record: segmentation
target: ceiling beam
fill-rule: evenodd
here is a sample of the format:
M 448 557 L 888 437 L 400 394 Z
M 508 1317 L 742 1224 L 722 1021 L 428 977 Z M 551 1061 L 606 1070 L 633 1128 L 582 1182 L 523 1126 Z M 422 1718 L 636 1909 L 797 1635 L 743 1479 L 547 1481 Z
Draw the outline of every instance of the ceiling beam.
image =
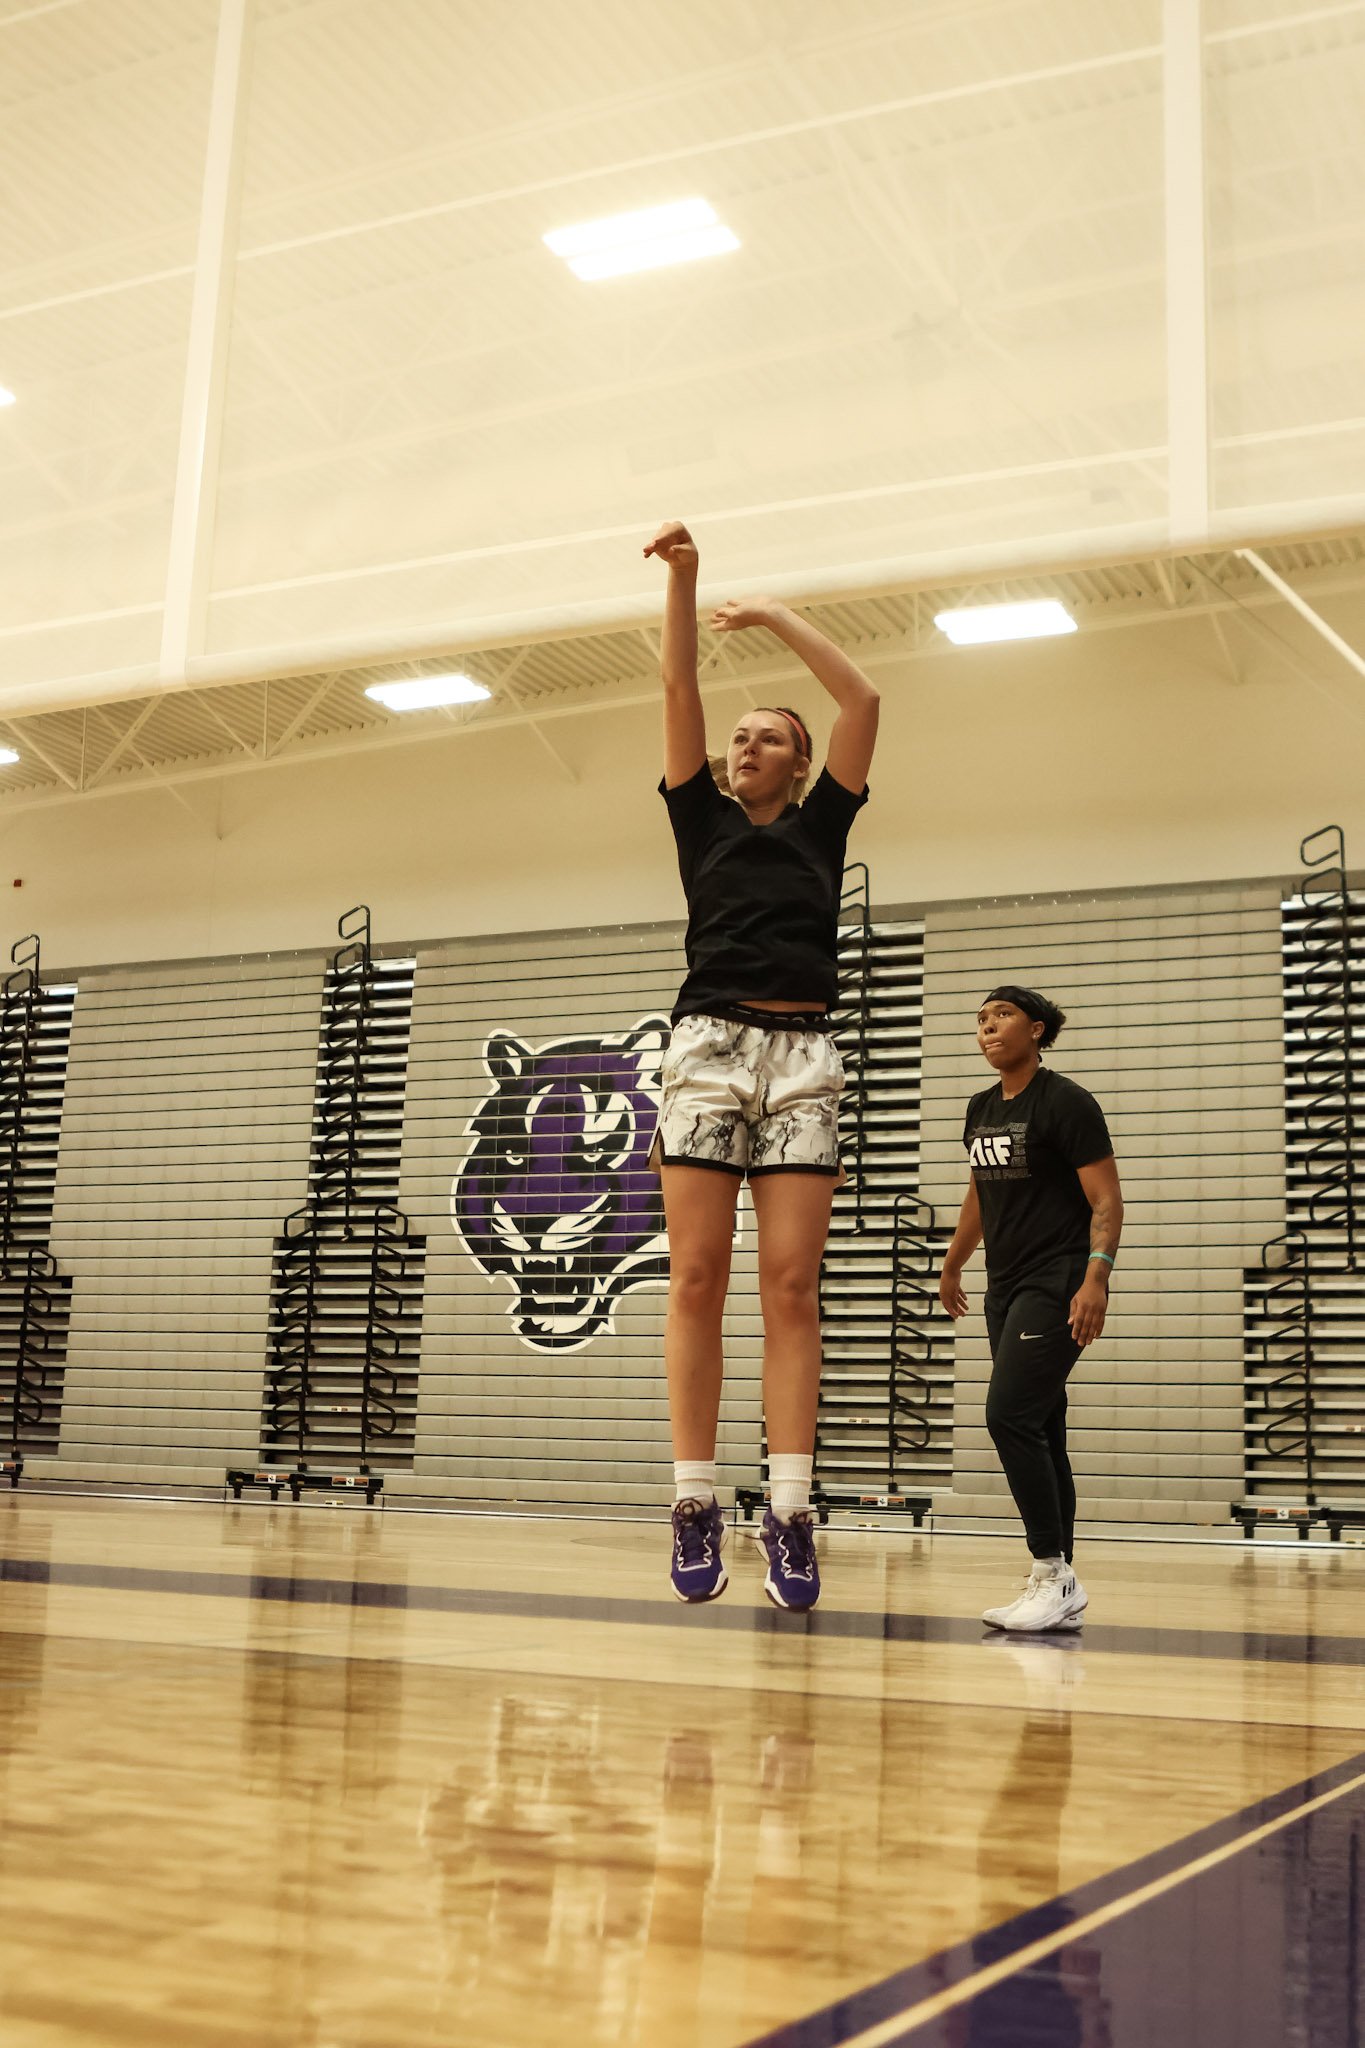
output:
M 321 680 L 309 694 L 301 707 L 275 740 L 266 749 L 263 758 L 269 758 L 279 753 L 295 736 L 308 721 L 318 707 L 336 684 L 338 677 L 334 674 L 329 674 Z
M 226 392 L 232 305 L 238 254 L 238 219 L 244 159 L 248 83 L 255 0 L 220 0 L 184 383 L 178 461 L 168 549 L 160 660 L 163 681 L 183 680 L 190 658 L 202 651 L 205 637 L 218 487 L 218 460 Z
M 1238 557 L 1252 566 L 1265 581 L 1361 676 L 1365 676 L 1365 657 L 1338 633 L 1307 601 L 1299 592 L 1282 577 L 1253 549 L 1238 549 Z
M 0 31 L 7 30 L 24 23 L 56 13 L 67 11 L 73 7 L 84 4 L 84 0 L 37 0 L 35 4 L 0 19 Z
M 190 701 L 196 709 L 201 710 L 224 732 L 235 747 L 258 759 L 265 748 L 243 738 L 217 707 L 213 699 L 222 692 L 199 690 L 181 694 L 181 701 Z M 268 679 L 262 687 L 268 690 Z
M 545 648 L 563 642 L 599 638 L 625 653 L 638 641 L 649 650 L 651 665 L 657 661 L 657 639 L 642 611 L 658 612 L 657 596 L 645 596 L 624 617 L 620 606 L 602 618 L 584 617 L 585 608 L 515 620 L 473 622 L 477 630 L 392 634 L 382 643 L 310 643 L 307 647 L 254 650 L 195 664 L 189 683 L 194 692 L 304 677 L 316 683 L 318 700 L 344 675 L 403 662 L 470 660 L 509 650 Z M 1023 584 L 1046 591 L 1052 579 L 1124 568 L 1138 560 L 1163 580 L 1179 615 L 1230 605 L 1274 603 L 1270 590 L 1252 586 L 1244 599 L 1222 589 L 1205 573 L 1205 561 L 1225 561 L 1234 548 L 1220 548 L 1210 556 L 1173 556 L 1076 547 L 1061 558 L 1017 559 L 1014 549 L 998 549 L 995 562 L 979 553 L 969 566 L 952 556 L 941 564 L 941 574 L 908 582 L 903 574 L 873 575 L 873 569 L 891 570 L 892 564 L 866 565 L 863 584 L 849 584 L 849 570 L 829 575 L 824 589 L 811 589 L 809 579 L 773 579 L 773 593 L 817 612 L 824 606 L 887 598 L 911 601 L 926 593 L 934 600 L 984 601 L 976 594 Z M 140 703 L 156 685 L 155 671 L 147 666 L 91 673 L 5 692 L 0 714 L 18 720 L 75 712 L 98 703 Z M 1309 595 L 1332 595 L 1365 587 L 1365 564 L 1343 563 L 1304 572 L 1299 580 Z M 1121 600 L 1095 609 L 1085 622 L 1088 631 L 1163 618 L 1140 601 Z M 1180 601 L 1169 576 L 1177 565 L 1216 593 L 1195 603 Z M 1277 544 L 1307 546 L 1331 532 L 1288 540 L 1280 533 Z
M 85 777 L 83 793 L 89 793 L 101 783 L 124 753 L 132 748 L 137 735 L 166 700 L 163 696 L 153 696 L 145 701 L 91 776 Z M 117 733 L 118 728 L 106 712 L 95 708 L 94 713 L 99 723 Z
M 577 784 L 580 779 L 579 773 L 560 751 L 546 733 L 535 709 L 528 707 L 522 693 L 515 684 L 516 675 L 534 650 L 529 647 L 522 650 L 507 664 L 494 681 L 492 687 L 497 695 L 506 694 L 510 700 L 522 713 L 539 743 L 548 753 L 571 783 Z
M 1163 0 L 1164 88 L 1162 96 L 1165 182 L 1165 294 L 1169 535 L 1174 546 L 1197 547 L 1207 542 L 1210 526 L 1210 458 L 1208 332 L 1208 272 L 1203 0 Z
M 32 733 L 24 730 L 13 721 L 4 720 L 4 729 L 10 733 L 22 753 L 26 749 L 38 757 L 51 772 L 72 792 L 77 792 L 80 786 L 78 781 L 52 757 Z
M 625 677 L 620 685 L 580 693 L 563 702 L 528 701 L 513 708 L 477 707 L 466 721 L 443 724 L 427 719 L 406 719 L 363 735 L 352 731 L 338 739 L 316 738 L 283 753 L 280 741 L 265 762 L 252 755 L 209 764 L 149 766 L 149 776 L 162 785 L 212 779 L 262 768 L 305 763 L 533 723 L 543 726 L 562 718 L 606 713 L 657 704 L 660 686 L 651 670 Z M 1203 565 L 1194 559 L 1189 570 L 1215 593 L 1208 598 L 1189 598 L 1175 610 L 1118 611 L 1085 619 L 1085 631 L 1093 633 L 1233 612 L 1275 648 L 1279 661 L 1309 682 L 1340 712 L 1356 720 L 1365 719 L 1365 712 L 1331 688 L 1304 657 L 1258 615 L 1278 594 L 1254 587 L 1243 594 L 1221 590 Z M 861 665 L 871 668 L 900 664 L 916 666 L 960 659 L 960 654 L 936 638 L 918 645 L 913 628 L 891 640 L 847 644 Z M 701 681 L 706 696 L 738 691 L 750 694 L 805 675 L 800 663 L 784 660 L 760 663 Z M 152 784 L 126 775 L 113 784 L 103 780 L 113 762 L 164 698 L 149 699 L 132 727 L 99 769 L 84 793 L 100 795 L 126 793 Z M 68 789 L 0 797 L 0 816 L 37 805 L 74 801 L 81 792 Z M 347 679 L 334 675 L 318 685 L 314 699 Z M 1365 587 L 1359 570 L 1345 587 L 1358 591 Z M 631 645 L 647 637 L 634 630 L 626 638 Z M 309 715 L 307 705 L 294 722 L 296 728 Z
M 1336 711 L 1365 727 L 1365 707 L 1353 697 L 1346 697 L 1254 607 L 1250 598 L 1238 597 L 1233 600 L 1235 610 L 1244 625 L 1260 643 L 1273 651 L 1277 661 L 1294 672 L 1330 704 Z M 1195 570 L 1206 582 L 1213 581 L 1208 572 L 1196 563 Z
M 1246 679 L 1243 669 L 1234 652 L 1227 632 L 1217 611 L 1210 611 L 1207 616 L 1224 662 L 1227 677 L 1233 684 L 1241 686 Z

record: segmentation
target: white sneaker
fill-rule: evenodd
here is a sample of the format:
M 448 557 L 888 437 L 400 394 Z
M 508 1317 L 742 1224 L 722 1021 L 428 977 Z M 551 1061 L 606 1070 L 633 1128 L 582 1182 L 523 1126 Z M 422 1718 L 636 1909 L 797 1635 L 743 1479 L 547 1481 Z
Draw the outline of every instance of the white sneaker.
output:
M 1020 1604 L 1032 1585 L 1032 1575 L 1022 1583 L 1018 1592 L 1004 1604 L 982 1611 L 981 1619 L 986 1625 L 1000 1629 L 1006 1625 L 1005 1617 Z
M 1010 1625 L 1006 1618 L 1018 1608 L 1030 1594 L 1043 1566 L 1035 1564 L 1029 1576 L 1023 1583 L 1014 1598 L 1000 1606 L 983 1611 L 981 1618 L 990 1627 L 1003 1628 Z M 1079 1608 L 1074 1616 L 1057 1623 L 1057 1627 L 1081 1627 Z M 1079 1607 L 1084 1608 L 1086 1602 L 1083 1593 Z
M 1010 1631 L 1034 1633 L 1052 1630 L 1073 1630 L 1081 1627 L 1081 1619 L 1088 1602 L 1083 1588 L 1070 1567 L 1036 1563 L 1020 1599 L 1009 1605 L 984 1611 L 982 1619 L 990 1626 Z

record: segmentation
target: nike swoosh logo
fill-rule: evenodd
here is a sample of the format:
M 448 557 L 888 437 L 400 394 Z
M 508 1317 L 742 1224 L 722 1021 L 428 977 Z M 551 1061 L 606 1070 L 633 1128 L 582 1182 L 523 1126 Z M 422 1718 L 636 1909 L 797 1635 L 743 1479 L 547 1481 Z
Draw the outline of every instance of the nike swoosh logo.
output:
M 1040 1341 L 1047 1333 L 1020 1333 L 1020 1341 Z

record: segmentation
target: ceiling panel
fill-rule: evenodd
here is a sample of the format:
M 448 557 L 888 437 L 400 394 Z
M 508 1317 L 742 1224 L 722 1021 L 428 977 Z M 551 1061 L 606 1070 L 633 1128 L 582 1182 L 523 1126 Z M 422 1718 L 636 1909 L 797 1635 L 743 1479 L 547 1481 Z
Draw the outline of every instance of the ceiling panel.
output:
M 1167 509 L 1160 0 L 696 0 L 684 13 L 600 0 L 491 9 L 468 0 L 256 0 L 204 672 L 224 677 L 445 646 L 520 645 L 650 613 L 658 592 L 636 549 L 660 516 L 684 512 L 707 533 L 706 575 L 719 588 L 775 581 L 794 591 L 929 583 L 985 562 L 1134 556 L 1165 544 Z M 213 0 L 0 0 L 0 379 L 20 400 L 0 416 L 0 700 L 111 695 L 155 678 L 218 5 Z M 1329 0 L 1207 0 L 1214 474 L 1219 513 L 1258 532 L 1355 524 L 1365 475 L 1365 361 L 1357 344 L 1365 263 L 1365 5 Z M 582 286 L 541 245 L 546 228 L 696 192 L 711 199 L 743 244 L 727 258 L 600 286 Z

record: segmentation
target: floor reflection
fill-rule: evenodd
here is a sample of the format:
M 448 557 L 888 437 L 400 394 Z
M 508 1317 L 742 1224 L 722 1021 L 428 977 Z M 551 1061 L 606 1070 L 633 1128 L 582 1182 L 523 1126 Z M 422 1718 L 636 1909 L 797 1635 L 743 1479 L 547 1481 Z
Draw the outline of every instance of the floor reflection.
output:
M 661 1862 L 666 1866 L 662 1915 L 687 1913 L 689 1894 L 703 1891 L 714 1860 L 711 1766 L 704 1742 L 691 1754 L 672 1746 L 664 1774 L 663 1804 L 654 1823 L 641 1819 L 632 1774 L 603 1742 L 600 1710 L 509 1693 L 495 1703 L 484 1762 L 462 1768 L 429 1795 L 421 1820 L 420 1835 L 442 1878 L 447 1979 L 474 2040 L 482 2003 L 501 2013 L 518 1977 L 528 1974 L 551 1978 L 566 2004 L 632 2012 L 638 2000 L 641 1959 L 646 1948 Z
M 1005 1776 L 982 1819 L 977 1864 L 981 1882 L 981 1916 L 986 1929 L 972 1944 L 973 1967 L 983 1971 L 1009 1955 L 1013 1939 L 1004 1932 L 1022 1895 L 1057 1902 L 1035 1916 L 1035 1937 L 1058 1932 L 1074 1920 L 1074 1912 L 1060 1899 L 1061 1831 L 1071 1791 L 1073 1739 L 1071 1697 L 1085 1677 L 1079 1637 L 1029 1643 L 1003 1637 L 985 1646 L 989 1654 L 1008 1659 L 1019 1668 L 1027 1709 Z M 1113 2048 L 1109 2006 L 1102 1992 L 1099 1953 L 1082 1939 L 1058 1947 L 1031 1966 L 989 1987 L 952 2015 L 941 2038 L 953 2048 Z
M 557 2003 L 600 2020 L 600 2038 L 682 2040 L 698 2037 L 722 2014 L 770 1993 L 747 1982 L 752 1960 L 798 1952 L 809 1942 L 810 1903 L 803 1893 L 816 1748 L 802 1723 L 801 1703 L 776 1727 L 716 1734 L 689 1718 L 651 1728 L 644 1762 L 638 1732 L 628 1760 L 614 1745 L 600 1710 L 509 1693 L 497 1702 L 484 1763 L 457 1771 L 427 1800 L 419 1832 L 442 1880 L 448 1984 L 470 2039 L 479 2039 L 480 2014 L 503 2015 L 517 1978 L 554 1984 Z M 736 1774 L 737 1749 L 747 1754 L 747 1769 Z

